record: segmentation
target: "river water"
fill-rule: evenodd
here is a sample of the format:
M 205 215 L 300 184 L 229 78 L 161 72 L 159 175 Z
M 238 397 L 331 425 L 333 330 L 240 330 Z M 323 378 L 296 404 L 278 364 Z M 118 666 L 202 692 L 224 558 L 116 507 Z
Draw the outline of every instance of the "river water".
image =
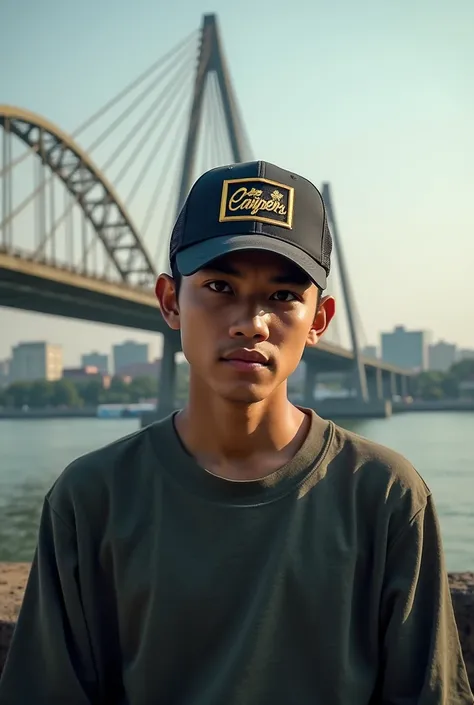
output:
M 140 423 L 136 420 L 62 419 L 48 420 L 0 420 L 0 561 L 31 561 L 35 545 L 38 522 L 44 495 L 67 464 L 78 456 L 136 430 Z M 350 421 L 341 424 L 373 440 L 386 445 L 404 454 L 414 465 L 431 488 L 438 508 L 448 571 L 474 571 L 474 427 L 474 413 L 460 413 L 412 413 L 396 415 L 388 419 Z

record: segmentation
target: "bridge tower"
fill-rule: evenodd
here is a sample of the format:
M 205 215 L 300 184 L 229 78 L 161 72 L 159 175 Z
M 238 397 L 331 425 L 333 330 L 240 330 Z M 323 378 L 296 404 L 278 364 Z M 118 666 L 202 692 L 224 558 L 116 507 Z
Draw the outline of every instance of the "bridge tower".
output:
M 235 94 L 224 54 L 216 15 L 208 14 L 203 17 L 201 32 L 201 40 L 195 76 L 193 96 L 189 118 L 187 138 L 185 147 L 177 205 L 176 218 L 196 178 L 195 167 L 199 130 L 203 115 L 203 100 L 207 82 L 211 74 L 215 74 L 219 88 L 233 161 L 239 163 L 250 157 L 245 139 L 243 125 L 238 109 L 237 99 Z M 158 409 L 158 416 L 161 418 L 174 411 L 176 379 L 176 355 L 180 349 L 180 340 L 177 334 L 171 331 L 164 335 L 162 360 L 160 374 Z
M 354 380 L 359 401 L 366 403 L 369 399 L 366 369 L 362 357 L 357 329 L 355 311 L 356 309 L 351 290 L 348 272 L 342 245 L 333 207 L 329 183 L 324 183 L 322 189 L 322 195 L 327 211 L 330 229 L 333 239 L 334 247 L 339 267 L 339 272 L 344 303 L 345 308 L 348 321 L 348 325 L 354 359 Z

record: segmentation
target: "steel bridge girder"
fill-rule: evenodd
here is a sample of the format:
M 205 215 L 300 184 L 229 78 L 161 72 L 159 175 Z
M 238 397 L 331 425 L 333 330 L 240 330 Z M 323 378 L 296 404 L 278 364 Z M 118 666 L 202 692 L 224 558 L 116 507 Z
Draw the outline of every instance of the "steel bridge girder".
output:
M 123 281 L 132 282 L 135 275 L 139 276 L 140 284 L 154 285 L 157 275 L 157 271 L 131 218 L 106 177 L 74 140 L 54 125 L 36 114 L 11 106 L 0 106 L 0 124 L 5 130 L 5 123 L 8 122 L 8 130 L 24 143 L 50 170 L 60 180 L 84 213 L 102 244 L 110 261 Z M 120 251 L 114 246 L 119 240 L 122 244 Z

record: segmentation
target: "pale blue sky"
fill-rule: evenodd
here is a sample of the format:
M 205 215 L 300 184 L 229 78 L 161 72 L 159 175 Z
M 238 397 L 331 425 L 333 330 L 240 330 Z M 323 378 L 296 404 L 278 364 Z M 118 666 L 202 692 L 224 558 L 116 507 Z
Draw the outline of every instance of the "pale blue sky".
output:
M 379 332 L 399 323 L 432 331 L 434 339 L 443 338 L 474 348 L 474 93 L 471 82 L 474 71 L 474 3 L 470 0 L 399 0 L 395 3 L 378 0 L 301 0 L 264 2 L 214 0 L 212 7 L 201 6 L 194 0 L 169 3 L 146 0 L 83 1 L 53 0 L 0 0 L 0 102 L 14 104 L 40 113 L 69 132 L 157 58 L 199 25 L 202 12 L 217 12 L 229 66 L 255 156 L 272 161 L 310 177 L 315 183 L 330 180 L 354 292 L 368 342 L 377 343 Z M 107 351 L 112 343 L 128 337 L 153 341 L 154 352 L 158 342 L 147 334 L 0 309 L 0 359 L 9 355 L 10 346 L 18 340 L 45 339 L 64 344 L 66 364 L 77 364 L 80 352 L 93 348 Z

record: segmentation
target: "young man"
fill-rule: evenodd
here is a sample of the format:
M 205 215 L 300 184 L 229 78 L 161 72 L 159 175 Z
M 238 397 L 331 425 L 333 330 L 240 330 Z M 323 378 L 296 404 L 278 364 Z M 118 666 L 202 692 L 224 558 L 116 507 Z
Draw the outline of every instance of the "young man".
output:
M 309 181 L 267 163 L 255 162 L 211 170 L 196 182 L 175 227 L 169 252 L 173 276 L 161 275 L 156 290 L 162 313 L 169 326 L 181 334 L 182 348 L 190 364 L 189 402 L 183 411 L 80 459 L 67 468 L 46 497 L 38 547 L 0 691 L 0 705 L 469 705 L 473 703 L 461 654 L 444 565 L 438 524 L 430 491 L 411 465 L 400 455 L 346 431 L 289 402 L 286 383 L 308 345 L 315 345 L 334 315 L 334 299 L 321 296 L 329 271 L 331 244 L 322 197 Z

